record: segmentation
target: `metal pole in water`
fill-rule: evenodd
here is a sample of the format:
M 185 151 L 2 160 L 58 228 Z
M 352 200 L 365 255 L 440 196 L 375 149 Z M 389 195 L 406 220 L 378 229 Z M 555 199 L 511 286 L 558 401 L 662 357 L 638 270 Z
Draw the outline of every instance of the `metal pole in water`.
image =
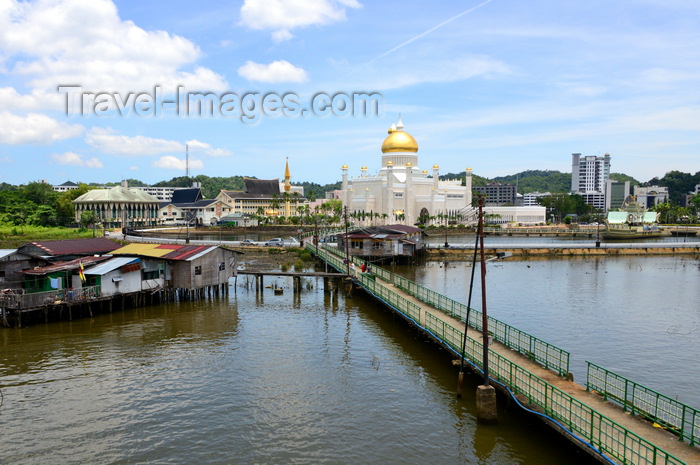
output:
M 468 298 L 467 309 L 467 314 L 465 320 L 465 326 L 460 362 L 460 369 L 458 379 L 457 397 L 461 397 L 463 377 L 467 333 L 469 324 L 469 318 L 471 307 L 471 302 L 474 280 L 476 262 L 480 237 L 477 230 L 475 237 L 474 253 L 472 263 L 472 268 Z
M 494 387 L 489 384 L 488 365 L 488 348 L 489 344 L 488 329 L 488 323 L 486 299 L 486 265 L 484 245 L 484 229 L 483 206 L 484 203 L 483 196 L 479 195 L 479 229 L 480 243 L 482 302 L 483 352 L 483 371 L 484 377 L 482 385 L 478 386 L 476 396 L 477 420 L 483 423 L 495 423 L 497 420 L 496 395 Z

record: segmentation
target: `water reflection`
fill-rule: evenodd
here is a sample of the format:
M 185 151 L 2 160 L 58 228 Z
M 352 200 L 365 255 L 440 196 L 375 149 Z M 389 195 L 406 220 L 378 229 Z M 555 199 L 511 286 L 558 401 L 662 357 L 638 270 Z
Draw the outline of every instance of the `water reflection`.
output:
M 497 427 L 482 428 L 475 423 L 473 404 L 478 378 L 467 377 L 463 399 L 455 398 L 456 373 L 448 355 L 387 310 L 360 293 L 349 299 L 324 294 L 321 281 L 317 281 L 295 298 L 289 291 L 280 296 L 267 289 L 261 292 L 241 286 L 224 299 L 157 306 L 70 322 L 1 331 L 0 371 L 5 402 L 0 411 L 3 428 L 2 462 L 21 464 L 56 463 L 379 463 L 503 464 L 586 463 L 568 445 L 531 418 L 518 413 L 504 401 L 499 404 L 501 421 Z

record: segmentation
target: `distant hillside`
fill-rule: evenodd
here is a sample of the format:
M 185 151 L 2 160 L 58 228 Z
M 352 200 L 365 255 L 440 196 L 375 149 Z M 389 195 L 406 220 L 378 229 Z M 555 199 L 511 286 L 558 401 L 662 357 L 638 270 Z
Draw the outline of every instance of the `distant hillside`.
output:
M 507 184 L 517 185 L 519 193 L 542 192 L 569 192 L 571 187 L 571 173 L 564 173 L 554 170 L 530 170 L 512 175 L 493 178 L 493 181 Z
M 491 179 L 473 175 L 472 181 L 474 186 L 483 186 L 490 182 L 497 182 L 517 185 L 519 193 L 542 192 L 550 192 L 554 193 L 569 192 L 571 184 L 571 174 L 552 170 L 529 170 L 514 174 Z M 668 187 L 671 201 L 676 204 L 680 203 L 681 196 L 693 190 L 696 184 L 700 184 L 700 172 L 693 174 L 676 171 L 670 171 L 660 178 L 656 177 L 644 183 L 640 182 L 632 177 L 622 173 L 611 173 L 609 178 L 621 182 L 629 181 L 632 187 L 638 185 L 645 186 L 656 185 Z M 218 177 L 211 177 L 204 175 L 199 175 L 192 178 L 183 176 L 153 184 L 159 187 L 191 187 L 193 181 L 201 182 L 205 198 L 215 198 L 221 190 L 244 190 L 244 176 Z M 324 198 L 326 192 L 341 189 L 341 181 L 327 184 L 320 184 L 312 182 L 293 182 L 294 186 L 302 186 L 307 197 L 318 199 Z M 440 180 L 464 179 L 465 171 L 457 173 L 449 173 L 440 176 Z M 135 179 L 128 179 L 128 185 L 133 186 L 143 186 L 147 184 Z M 5 183 L 0 183 L 0 191 L 17 189 L 16 187 Z M 118 185 L 118 183 L 107 183 L 106 185 Z
M 571 185 L 571 173 L 564 173 L 554 170 L 529 170 L 511 175 L 497 177 L 490 179 L 474 175 L 472 182 L 474 186 L 483 186 L 490 182 L 497 182 L 505 184 L 517 185 L 517 190 L 520 194 L 535 192 L 550 192 L 554 193 L 569 192 Z M 619 173 L 611 173 L 610 178 L 619 181 L 630 181 L 632 186 L 641 184 L 630 176 Z M 439 178 L 441 179 L 453 179 L 464 178 L 465 172 L 459 173 L 449 173 Z
M 680 202 L 682 196 L 694 190 L 695 186 L 700 184 L 700 171 L 693 175 L 689 173 L 685 173 L 678 171 L 669 171 L 661 178 L 656 177 L 643 184 L 645 186 L 650 186 L 655 185 L 668 187 L 669 195 L 671 202 L 678 205 Z
M 243 190 L 244 186 L 244 177 L 240 176 L 224 177 L 209 177 L 205 175 L 198 175 L 192 178 L 184 176 L 172 178 L 170 181 L 162 181 L 153 185 L 157 187 L 191 187 L 194 180 L 201 183 L 203 193 L 205 198 L 211 199 L 217 197 L 221 190 Z

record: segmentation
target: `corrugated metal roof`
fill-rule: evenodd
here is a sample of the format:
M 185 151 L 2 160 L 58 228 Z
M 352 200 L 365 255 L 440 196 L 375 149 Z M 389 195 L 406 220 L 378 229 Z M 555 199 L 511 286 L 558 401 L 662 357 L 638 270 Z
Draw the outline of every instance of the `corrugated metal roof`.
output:
M 73 270 L 78 269 L 81 263 L 86 267 L 102 262 L 111 258 L 107 256 L 95 257 L 89 256 L 58 263 L 39 268 L 35 268 L 30 270 L 25 270 L 20 272 L 29 275 L 45 275 L 53 272 Z
M 138 255 L 158 258 L 162 258 L 170 260 L 191 260 L 219 247 L 217 246 L 185 245 L 161 244 L 147 244 L 130 244 L 112 252 L 113 255 Z
M 105 262 L 84 271 L 85 275 L 99 275 L 101 276 L 106 274 L 127 264 L 132 263 L 139 262 L 141 259 L 134 257 L 115 257 Z
M 118 244 L 104 237 L 98 237 L 96 238 L 49 241 L 34 241 L 19 248 L 19 250 L 28 245 L 32 245 L 51 255 L 89 255 L 110 252 L 120 247 Z
M 1 259 L 13 254 L 13 253 L 17 252 L 17 249 L 0 249 L 0 259 Z

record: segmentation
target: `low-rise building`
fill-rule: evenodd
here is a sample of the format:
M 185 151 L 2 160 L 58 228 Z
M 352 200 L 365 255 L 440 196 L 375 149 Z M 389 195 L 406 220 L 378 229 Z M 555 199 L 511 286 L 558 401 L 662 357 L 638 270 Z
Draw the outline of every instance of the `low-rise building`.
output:
M 97 238 L 43 241 L 33 241 L 23 245 L 17 249 L 19 253 L 31 256 L 39 257 L 51 262 L 72 260 L 76 258 L 106 254 L 120 247 L 120 245 L 104 237 L 98 237 Z
M 100 287 L 99 297 L 108 297 L 121 294 L 128 294 L 150 289 L 163 288 L 163 275 L 159 272 L 158 263 L 154 267 L 157 273 L 151 274 L 144 270 L 145 263 L 138 257 L 127 256 L 123 257 L 113 257 L 84 271 L 86 282 Z
M 509 184 L 503 184 L 496 182 L 492 182 L 484 186 L 473 186 L 471 191 L 484 195 L 485 205 L 489 206 L 494 205 L 503 205 L 507 204 L 512 205 L 516 205 L 516 187 Z
M 423 248 L 422 236 L 423 230 L 416 227 L 398 224 L 382 226 L 373 226 L 356 229 L 345 234 L 338 234 L 338 248 L 346 251 L 346 243 L 349 255 L 380 259 L 395 257 L 415 257 L 418 251 Z
M 484 209 L 485 222 L 489 224 L 495 224 L 506 225 L 510 224 L 517 225 L 537 225 L 546 223 L 546 208 L 542 206 L 521 207 L 511 206 L 490 206 Z
M 279 179 L 264 180 L 248 178 L 244 178 L 244 191 L 221 190 L 217 199 L 230 206 L 232 213 L 240 213 L 270 217 L 285 216 L 301 216 L 301 208 L 308 204 L 308 200 L 303 197 L 303 188 L 299 186 L 291 186 L 289 191 L 284 191 L 284 184 L 281 189 Z
M 164 289 L 184 289 L 191 290 L 220 285 L 228 284 L 229 278 L 237 276 L 238 258 L 239 252 L 223 248 L 219 246 L 179 245 L 143 243 L 134 243 L 113 251 L 113 256 L 126 256 L 139 257 L 152 263 L 143 272 L 144 281 L 151 279 L 162 279 Z M 146 283 L 150 287 L 153 283 Z
M 76 222 L 80 223 L 83 211 L 93 211 L 98 221 L 107 227 L 126 227 L 154 225 L 158 223 L 158 212 L 161 202 L 156 198 L 139 189 L 129 188 L 125 180 L 121 185 L 108 189 L 93 189 L 73 200 Z
M 173 194 L 172 200 L 161 204 L 158 215 L 160 219 L 160 223 L 165 225 L 172 224 L 181 224 L 188 222 L 193 225 L 217 225 L 223 217 L 231 214 L 232 206 L 219 199 L 205 199 L 200 186 L 196 187 L 176 190 Z
M 24 277 L 21 273 L 21 271 L 38 267 L 43 266 L 49 262 L 46 260 L 28 253 L 21 252 L 17 249 L 0 249 L 0 291 L 8 289 L 19 289 L 23 287 Z
M 652 186 L 640 187 L 642 186 L 634 186 L 634 194 L 637 204 L 641 205 L 643 208 L 648 209 L 660 203 L 668 202 L 669 196 L 668 187 Z

